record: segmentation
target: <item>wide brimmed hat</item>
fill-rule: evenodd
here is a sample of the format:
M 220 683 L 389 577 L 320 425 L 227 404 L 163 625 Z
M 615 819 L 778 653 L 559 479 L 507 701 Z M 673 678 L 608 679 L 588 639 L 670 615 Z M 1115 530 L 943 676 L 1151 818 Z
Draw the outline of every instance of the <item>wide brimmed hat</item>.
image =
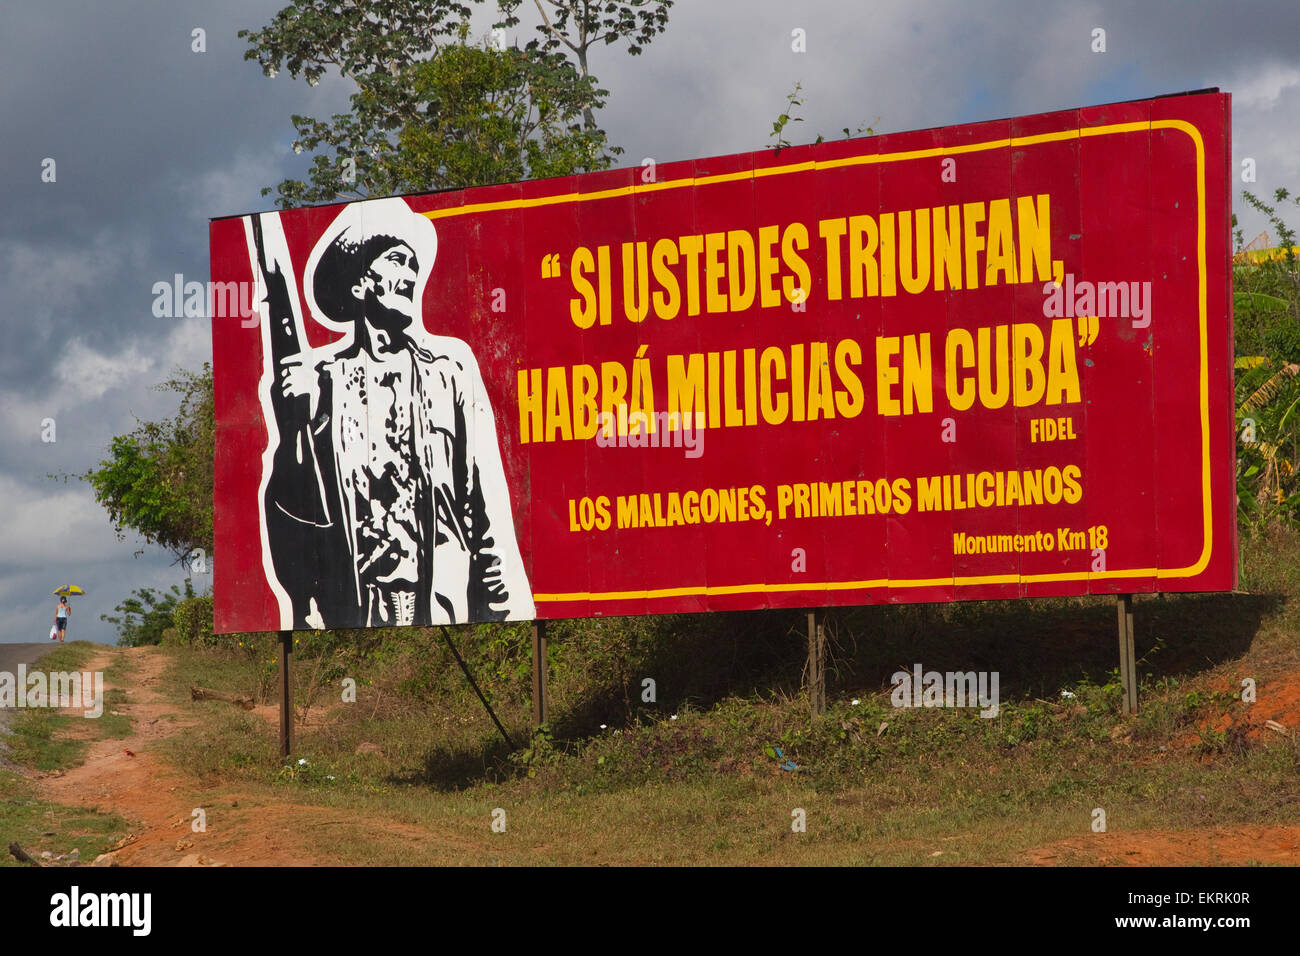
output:
M 354 202 L 343 209 L 320 238 L 309 257 L 304 277 L 304 289 L 307 306 L 315 320 L 330 328 L 347 331 L 362 315 L 362 304 L 351 292 L 380 253 L 398 243 L 406 244 L 414 252 L 419 268 L 413 296 L 418 311 L 422 312 L 423 293 L 437 252 L 437 234 L 433 224 L 427 217 L 414 213 L 401 197 Z

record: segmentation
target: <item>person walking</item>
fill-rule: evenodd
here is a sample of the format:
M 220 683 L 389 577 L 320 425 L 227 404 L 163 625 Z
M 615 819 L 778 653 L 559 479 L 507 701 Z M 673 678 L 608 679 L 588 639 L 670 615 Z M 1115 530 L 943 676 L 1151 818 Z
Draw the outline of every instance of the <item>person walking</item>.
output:
M 56 609 L 55 625 L 57 629 L 57 638 L 59 642 L 64 643 L 70 610 L 66 596 L 61 595 L 59 599 L 59 604 Z

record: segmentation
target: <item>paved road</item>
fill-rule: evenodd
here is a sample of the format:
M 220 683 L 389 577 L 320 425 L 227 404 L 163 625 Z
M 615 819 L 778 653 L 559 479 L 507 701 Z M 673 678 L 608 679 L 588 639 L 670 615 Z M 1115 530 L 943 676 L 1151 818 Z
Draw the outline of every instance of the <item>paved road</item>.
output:
M 57 645 L 53 642 L 35 642 L 31 643 L 0 643 L 0 672 L 7 672 L 16 678 L 19 665 L 24 663 L 30 669 L 40 656 Z M 0 708 L 0 731 L 2 731 L 9 712 L 9 708 Z
M 16 673 L 19 663 L 25 664 L 30 668 L 41 655 L 57 646 L 55 642 L 45 642 L 17 643 L 0 643 L 0 671 Z

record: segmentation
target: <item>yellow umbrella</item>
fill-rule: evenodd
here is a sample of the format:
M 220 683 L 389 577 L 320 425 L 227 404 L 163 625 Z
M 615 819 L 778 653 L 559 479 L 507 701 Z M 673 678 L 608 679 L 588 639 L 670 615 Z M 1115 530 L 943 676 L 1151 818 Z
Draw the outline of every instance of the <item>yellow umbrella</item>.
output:
M 85 593 L 82 588 L 74 585 L 63 585 L 52 592 L 57 595 L 84 595 Z

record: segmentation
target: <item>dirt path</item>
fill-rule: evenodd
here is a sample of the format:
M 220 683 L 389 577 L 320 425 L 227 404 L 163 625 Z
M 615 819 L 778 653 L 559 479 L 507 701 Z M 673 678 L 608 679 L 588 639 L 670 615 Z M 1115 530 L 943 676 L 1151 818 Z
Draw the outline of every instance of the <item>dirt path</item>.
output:
M 127 703 L 118 707 L 132 719 L 132 733 L 128 738 L 92 741 L 84 764 L 66 771 L 32 775 L 45 796 L 52 801 L 117 813 L 131 822 L 131 833 L 111 855 L 123 866 L 231 865 L 238 866 L 337 865 L 340 861 L 319 847 L 322 837 L 344 831 L 371 844 L 397 844 L 432 862 L 477 862 L 485 848 L 475 840 L 353 811 L 283 802 L 272 788 L 210 784 L 173 768 L 157 751 L 157 743 L 198 723 L 194 710 L 167 701 L 157 688 L 169 660 L 158 647 L 100 651 L 84 669 L 104 671 L 117 655 L 124 655 L 133 665 Z M 1030 865 L 1150 865 L 1300 864 L 1300 826 L 1242 826 L 1199 830 L 1158 830 L 1108 833 L 1070 838 L 1024 852 L 1022 861 Z M 197 807 L 207 812 L 206 832 L 194 832 L 191 824 Z M 259 715 L 275 725 L 276 708 L 258 708 Z
M 1242 865 L 1255 863 L 1296 865 L 1300 862 L 1300 826 L 1236 826 L 1197 830 L 1146 831 L 1123 833 L 1104 833 L 1069 839 L 1028 851 L 1026 862 L 1033 865 L 1184 866 Z
M 132 718 L 133 733 L 127 738 L 91 742 L 85 763 L 69 770 L 35 777 L 46 798 L 60 803 L 90 807 L 122 815 L 132 823 L 131 834 L 113 854 L 119 865 L 142 866 L 209 865 L 267 866 L 326 865 L 338 862 L 312 850 L 309 834 L 330 827 L 365 827 L 421 843 L 433 837 L 421 828 L 371 820 L 361 821 L 347 811 L 278 802 L 261 793 L 251 794 L 220 786 L 209 786 L 170 767 L 155 751 L 155 744 L 194 725 L 194 719 L 163 698 L 156 688 L 168 660 L 156 647 L 101 651 L 84 669 L 104 671 L 116 654 L 123 654 L 133 663 L 129 702 L 120 709 Z M 206 810 L 206 832 L 193 832 L 194 810 Z
M 1154 830 L 1104 833 L 1067 839 L 1028 851 L 1025 862 L 1035 865 L 1182 866 L 1242 865 L 1254 863 L 1300 865 L 1300 825 L 1240 825 L 1191 830 Z M 1261 686 L 1258 701 L 1246 709 L 1223 714 L 1198 722 L 1199 729 L 1225 733 L 1236 731 L 1251 741 L 1274 740 L 1280 734 L 1295 734 L 1300 726 L 1300 671 L 1280 674 Z M 1202 737 L 1195 731 L 1176 737 L 1175 745 L 1191 749 Z M 1241 687 L 1223 681 L 1214 690 L 1237 694 Z

